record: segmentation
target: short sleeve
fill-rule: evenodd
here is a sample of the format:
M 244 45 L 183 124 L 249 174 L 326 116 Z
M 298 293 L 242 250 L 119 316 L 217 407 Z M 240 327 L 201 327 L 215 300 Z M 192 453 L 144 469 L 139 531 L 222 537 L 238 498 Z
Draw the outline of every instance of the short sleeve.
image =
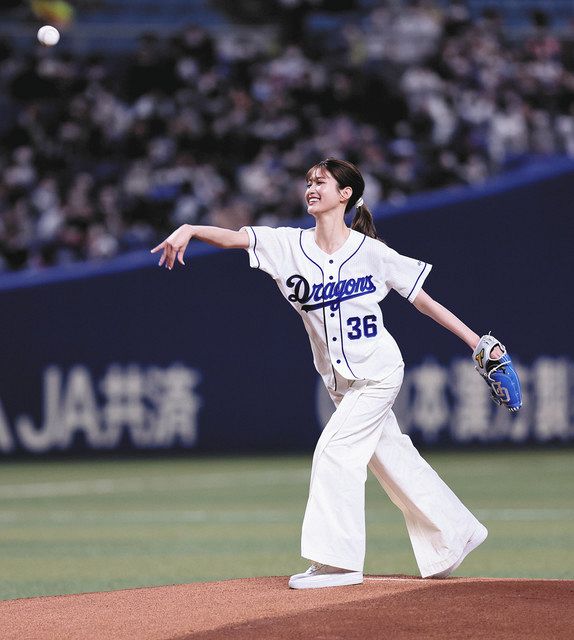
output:
M 388 287 L 394 289 L 401 295 L 411 302 L 413 302 L 421 288 L 432 268 L 432 265 L 423 261 L 408 257 L 400 254 L 394 250 L 387 247 L 384 258 L 386 275 L 386 282 Z
M 288 237 L 285 228 L 274 228 L 262 226 L 253 227 L 251 226 L 242 227 L 248 232 L 249 240 L 249 245 L 247 249 L 250 265 L 253 268 L 261 269 L 270 275 L 275 279 L 280 276 L 282 264 L 284 263 L 287 252 L 288 244 Z

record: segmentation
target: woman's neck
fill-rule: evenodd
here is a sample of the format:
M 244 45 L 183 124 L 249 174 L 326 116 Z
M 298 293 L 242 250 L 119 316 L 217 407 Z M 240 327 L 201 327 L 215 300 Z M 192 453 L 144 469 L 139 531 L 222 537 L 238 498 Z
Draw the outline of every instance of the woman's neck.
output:
M 315 241 L 319 248 L 326 253 L 331 254 L 338 250 L 345 242 L 348 238 L 351 230 L 347 227 L 341 214 L 337 211 L 332 214 L 324 214 L 316 219 L 315 236 Z

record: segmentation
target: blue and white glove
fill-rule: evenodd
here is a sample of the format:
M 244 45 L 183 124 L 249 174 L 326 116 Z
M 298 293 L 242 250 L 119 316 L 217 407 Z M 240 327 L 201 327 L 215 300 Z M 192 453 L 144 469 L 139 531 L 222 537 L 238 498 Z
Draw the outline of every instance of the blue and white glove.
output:
M 522 405 L 522 393 L 519 379 L 511 359 L 501 342 L 489 334 L 481 337 L 473 353 L 473 361 L 477 370 L 491 389 L 491 394 L 495 403 L 499 405 L 503 404 L 512 412 L 517 412 Z M 490 355 L 497 345 L 503 354 L 496 359 Z

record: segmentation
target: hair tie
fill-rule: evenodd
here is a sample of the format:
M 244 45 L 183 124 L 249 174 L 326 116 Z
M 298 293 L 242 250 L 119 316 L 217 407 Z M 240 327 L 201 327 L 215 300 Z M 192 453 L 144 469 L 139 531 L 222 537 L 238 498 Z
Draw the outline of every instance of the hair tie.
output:
M 362 197 L 360 197 L 357 201 L 355 205 L 356 208 L 358 208 L 364 205 L 364 202 Z

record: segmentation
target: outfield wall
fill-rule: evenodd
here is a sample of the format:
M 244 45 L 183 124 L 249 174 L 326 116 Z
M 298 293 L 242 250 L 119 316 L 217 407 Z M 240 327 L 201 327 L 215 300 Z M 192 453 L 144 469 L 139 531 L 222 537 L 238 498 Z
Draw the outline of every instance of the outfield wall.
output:
M 183 269 L 157 269 L 155 256 L 135 253 L 101 265 L 88 264 L 0 276 L 1 333 L 0 338 L 0 452 L 2 457 L 59 452 L 186 449 L 197 452 L 310 451 L 332 408 L 313 368 L 309 344 L 301 322 L 266 274 L 250 269 L 245 251 L 218 251 L 195 243 Z M 384 321 L 402 349 L 408 372 L 396 408 L 404 430 L 420 445 L 574 442 L 573 362 L 574 358 L 572 283 L 574 271 L 574 161 L 564 160 L 532 165 L 479 188 L 461 189 L 412 198 L 404 207 L 385 207 L 376 212 L 380 233 L 394 249 L 435 265 L 424 288 L 479 332 L 491 331 L 508 345 L 521 373 L 526 406 L 515 417 L 491 403 L 487 387 L 474 371 L 466 347 L 392 291 L 383 304 Z

